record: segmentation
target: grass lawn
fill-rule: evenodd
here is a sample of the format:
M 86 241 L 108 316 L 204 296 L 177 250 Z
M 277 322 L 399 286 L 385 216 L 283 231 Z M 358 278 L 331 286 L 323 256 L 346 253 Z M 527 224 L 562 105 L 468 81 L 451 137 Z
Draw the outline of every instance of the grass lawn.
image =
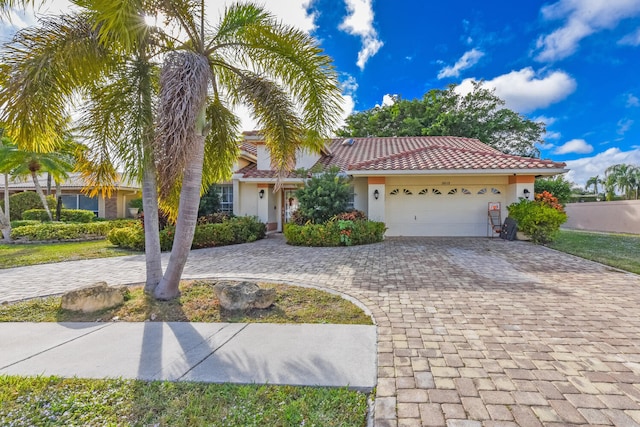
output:
M 34 425 L 61 426 L 111 425 L 170 426 L 213 426 L 354 426 L 361 427 L 366 424 L 367 398 L 365 394 L 344 389 L 252 385 L 248 386 L 175 382 L 148 382 L 132 380 L 103 380 L 63 379 L 55 377 L 30 377 L 0 376 L 0 426 L 30 426 Z
M 146 295 L 142 286 L 130 287 L 124 305 L 115 308 L 93 313 L 85 313 L 62 310 L 60 306 L 60 297 L 39 298 L 0 306 L 0 322 L 61 322 L 110 321 L 116 317 L 119 321 L 142 322 L 147 320 L 160 321 L 219 322 L 303 323 L 360 324 L 372 325 L 372 320 L 359 307 L 339 296 L 315 289 L 284 285 L 259 283 L 261 287 L 276 289 L 277 295 L 275 303 L 272 307 L 265 309 L 255 309 L 243 314 L 230 314 L 221 311 L 213 289 L 214 281 L 183 281 L 180 285 L 181 297 L 170 301 L 158 301 Z
M 0 268 L 7 268 L 74 260 L 100 258 L 138 254 L 140 253 L 122 249 L 116 247 L 106 240 L 94 240 L 96 241 L 31 244 L 0 244 Z
M 611 234 L 605 233 L 593 233 L 563 230 L 559 234 L 557 239 L 549 246 L 554 249 L 575 255 L 607 265 L 638 274 L 640 274 L 640 236 L 634 235 Z

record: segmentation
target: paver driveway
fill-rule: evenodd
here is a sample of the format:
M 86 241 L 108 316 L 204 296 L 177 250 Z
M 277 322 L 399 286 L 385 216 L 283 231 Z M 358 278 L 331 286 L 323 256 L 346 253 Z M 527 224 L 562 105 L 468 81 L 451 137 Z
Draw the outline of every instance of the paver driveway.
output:
M 184 277 L 244 277 L 321 285 L 344 292 L 360 300 L 371 310 L 378 326 L 378 381 L 375 416 L 377 426 L 450 425 L 470 426 L 479 425 L 640 425 L 640 277 L 527 243 L 477 238 L 390 238 L 385 243 L 351 248 L 299 248 L 286 246 L 280 238 L 272 237 L 257 243 L 192 252 Z M 5 300 L 55 292 L 105 278 L 112 284 L 140 281 L 144 270 L 141 256 L 0 270 L 0 282 Z

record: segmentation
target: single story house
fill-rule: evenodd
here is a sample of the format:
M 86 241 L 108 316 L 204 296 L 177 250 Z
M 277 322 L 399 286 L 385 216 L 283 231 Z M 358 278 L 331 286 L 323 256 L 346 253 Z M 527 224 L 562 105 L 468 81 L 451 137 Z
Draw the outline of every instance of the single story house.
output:
M 62 198 L 63 207 L 67 209 L 81 209 L 93 211 L 96 216 L 109 219 L 120 218 L 131 216 L 128 210 L 128 204 L 131 200 L 142 197 L 141 189 L 139 185 L 134 183 L 130 183 L 123 180 L 118 181 L 110 197 L 107 198 L 100 195 L 94 197 L 90 197 L 81 191 L 87 186 L 79 173 L 71 173 L 68 179 L 60 183 L 60 194 Z M 9 195 L 26 191 L 35 191 L 35 185 L 30 177 L 20 181 L 9 181 Z M 47 193 L 47 179 L 46 175 L 39 176 L 39 183 L 46 195 Z M 52 181 L 49 195 L 56 197 L 56 185 Z M 4 185 L 0 185 L 0 199 L 4 194 Z
M 353 190 L 352 208 L 364 211 L 370 219 L 385 222 L 388 228 L 387 236 L 486 236 L 491 234 L 488 218 L 488 207 L 498 210 L 503 221 L 507 214 L 506 206 L 523 198 L 533 198 L 535 177 L 551 176 L 567 172 L 564 163 L 505 154 L 475 139 L 443 136 L 395 137 L 341 138 L 329 140 L 320 153 L 298 152 L 296 168 L 310 169 L 316 165 L 327 167 L 336 166 L 351 178 Z M 304 178 L 292 173 L 281 180 L 281 187 L 276 191 L 276 171 L 272 170 L 269 152 L 258 132 L 245 133 L 240 156 L 231 183 L 220 186 L 223 203 L 237 215 L 255 215 L 268 225 L 268 230 L 279 231 L 297 208 L 296 189 L 303 185 Z

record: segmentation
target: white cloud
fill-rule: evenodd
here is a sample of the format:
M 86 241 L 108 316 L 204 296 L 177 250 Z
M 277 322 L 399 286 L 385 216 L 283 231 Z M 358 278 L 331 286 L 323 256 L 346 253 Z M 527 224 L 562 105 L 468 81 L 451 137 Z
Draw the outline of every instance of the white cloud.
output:
M 535 59 L 542 62 L 555 61 L 568 57 L 576 51 L 581 40 L 590 35 L 606 29 L 612 29 L 623 19 L 640 15 L 640 2 L 636 0 L 560 0 L 553 4 L 545 6 L 540 10 L 545 20 L 562 20 L 564 25 L 551 33 L 539 37 L 536 44 L 538 51 Z
M 553 124 L 557 121 L 557 119 L 553 117 L 549 117 L 542 115 L 540 116 L 538 116 L 532 119 L 532 121 L 537 122 L 541 122 L 545 124 L 545 126 L 549 126 Z
M 554 153 L 559 155 L 564 154 L 574 153 L 581 154 L 587 154 L 593 152 L 593 146 L 589 144 L 583 139 L 573 139 L 558 147 L 554 151 Z
M 561 101 L 576 90 L 576 81 L 564 71 L 552 71 L 540 76 L 529 66 L 518 71 L 513 71 L 484 82 L 484 87 L 495 90 L 496 95 L 506 102 L 506 107 L 521 113 L 530 112 L 540 108 L 544 108 L 554 103 Z M 473 78 L 464 80 L 455 90 L 462 94 L 469 93 L 473 88 Z
M 617 42 L 619 43 L 617 44 L 623 45 L 636 46 L 640 46 L 640 28 L 635 31 L 625 36 Z
M 486 54 L 481 51 L 474 48 L 469 51 L 465 52 L 459 60 L 452 66 L 447 66 L 441 69 L 437 76 L 439 80 L 440 79 L 448 77 L 458 77 L 461 71 L 468 69 L 477 64 L 481 58 Z
M 374 14 L 372 7 L 372 0 L 345 0 L 348 12 L 348 14 L 339 26 L 339 29 L 349 34 L 361 37 L 362 47 L 358 54 L 357 66 L 363 70 L 368 60 L 377 53 L 384 44 L 378 37 L 376 30 L 373 26 Z
M 640 148 L 628 151 L 621 151 L 619 148 L 615 147 L 591 157 L 586 157 L 570 161 L 566 161 L 567 167 L 571 170 L 567 175 L 568 179 L 574 182 L 578 185 L 584 186 L 587 180 L 591 177 L 598 175 L 603 178 L 605 169 L 612 165 L 622 163 L 640 165 Z
M 395 104 L 396 100 L 398 97 L 398 95 L 396 94 L 386 94 L 383 96 L 382 105 L 383 106 L 390 106 L 394 104 Z
M 639 107 L 640 105 L 640 99 L 632 94 L 627 94 L 626 105 L 627 108 L 634 107 Z
M 563 135 L 559 132 L 555 131 L 546 131 L 544 138 L 545 140 L 552 139 L 557 140 L 561 138 L 562 136 Z
M 617 132 L 619 135 L 623 135 L 630 129 L 634 122 L 635 121 L 627 118 L 623 118 L 617 122 Z

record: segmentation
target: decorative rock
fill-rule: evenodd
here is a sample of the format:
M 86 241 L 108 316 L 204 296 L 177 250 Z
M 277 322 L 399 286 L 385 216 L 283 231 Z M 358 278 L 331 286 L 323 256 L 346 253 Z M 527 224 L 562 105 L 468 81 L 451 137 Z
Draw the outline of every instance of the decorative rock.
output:
M 219 282 L 214 286 L 214 290 L 220 302 L 221 308 L 230 311 L 245 311 L 253 308 L 264 309 L 269 307 L 274 303 L 276 295 L 275 289 L 262 289 L 257 284 L 249 282 Z
M 62 297 L 61 307 L 66 310 L 77 311 L 88 313 L 114 307 L 123 304 L 124 300 L 123 289 L 115 287 L 109 287 L 106 282 L 100 282 L 91 285 L 65 293 Z

